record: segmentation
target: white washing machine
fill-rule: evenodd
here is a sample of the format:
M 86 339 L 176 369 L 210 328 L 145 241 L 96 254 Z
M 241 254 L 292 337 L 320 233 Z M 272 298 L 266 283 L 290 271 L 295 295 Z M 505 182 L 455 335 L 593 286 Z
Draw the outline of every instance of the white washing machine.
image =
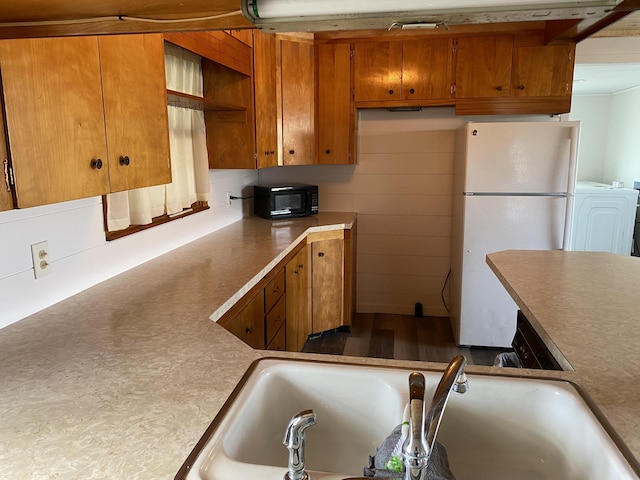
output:
M 639 191 L 633 189 L 625 188 L 614 188 L 610 185 L 588 181 L 580 181 L 576 183 L 570 250 L 579 251 L 592 251 L 609 252 L 627 255 L 631 254 Z

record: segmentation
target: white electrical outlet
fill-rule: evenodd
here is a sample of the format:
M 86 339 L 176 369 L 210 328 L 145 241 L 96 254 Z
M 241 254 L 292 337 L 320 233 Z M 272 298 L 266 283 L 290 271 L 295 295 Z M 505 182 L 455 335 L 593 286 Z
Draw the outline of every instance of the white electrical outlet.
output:
M 232 202 L 231 196 L 231 192 L 229 191 L 227 191 L 226 194 L 226 202 L 227 206 L 231 206 Z
M 51 273 L 51 262 L 48 241 L 44 241 L 31 245 L 32 258 L 35 278 L 38 279 Z

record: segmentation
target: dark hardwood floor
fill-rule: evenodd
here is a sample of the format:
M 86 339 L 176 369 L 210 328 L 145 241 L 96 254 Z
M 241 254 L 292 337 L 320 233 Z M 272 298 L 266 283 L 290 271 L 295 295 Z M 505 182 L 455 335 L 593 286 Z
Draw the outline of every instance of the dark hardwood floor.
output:
M 456 346 L 448 317 L 427 317 L 417 318 L 412 316 L 375 313 L 377 314 L 357 314 L 350 331 L 338 331 L 326 332 L 314 338 L 308 338 L 302 352 L 340 355 L 438 362 L 447 363 L 457 355 L 465 355 L 469 364 L 482 365 L 492 365 L 497 354 L 511 350 L 503 348 L 483 348 L 479 347 L 461 348 Z

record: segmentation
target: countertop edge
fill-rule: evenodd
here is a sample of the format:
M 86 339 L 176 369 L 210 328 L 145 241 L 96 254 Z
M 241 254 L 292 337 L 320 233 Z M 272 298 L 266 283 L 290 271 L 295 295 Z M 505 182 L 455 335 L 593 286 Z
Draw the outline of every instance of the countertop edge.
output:
M 355 217 L 353 221 L 345 223 L 339 223 L 328 225 L 314 226 L 310 226 L 285 249 L 257 273 L 239 290 L 210 315 L 210 320 L 217 322 L 247 293 L 264 278 L 265 275 L 270 271 L 292 251 L 312 233 L 340 230 L 349 230 L 353 228 Z

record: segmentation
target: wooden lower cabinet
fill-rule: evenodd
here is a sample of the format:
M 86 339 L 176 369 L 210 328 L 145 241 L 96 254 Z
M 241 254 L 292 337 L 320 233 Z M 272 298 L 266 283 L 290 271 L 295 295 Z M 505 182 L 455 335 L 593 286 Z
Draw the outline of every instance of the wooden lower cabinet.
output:
M 285 277 L 287 294 L 286 311 L 286 316 L 287 320 L 286 327 L 287 332 L 286 339 L 286 349 L 289 351 L 301 351 L 311 330 L 310 295 L 308 246 L 305 244 L 291 260 L 285 265 Z
M 312 291 L 312 333 L 327 331 L 342 326 L 342 303 L 344 288 L 343 284 L 344 244 L 341 238 L 312 241 L 311 245 Z
M 308 236 L 307 240 L 311 249 L 310 253 L 311 325 L 311 333 L 318 333 L 350 325 L 355 314 L 355 262 L 356 224 L 349 230 L 339 230 L 315 233 Z
M 356 224 L 351 229 L 320 232 L 309 234 L 306 241 L 294 250 L 224 316 L 218 323 L 249 345 L 257 349 L 301 351 L 309 335 L 350 325 L 355 311 L 355 256 Z
M 225 328 L 250 346 L 257 349 L 264 349 L 265 345 L 264 299 L 264 291 L 260 291 L 235 317 Z

